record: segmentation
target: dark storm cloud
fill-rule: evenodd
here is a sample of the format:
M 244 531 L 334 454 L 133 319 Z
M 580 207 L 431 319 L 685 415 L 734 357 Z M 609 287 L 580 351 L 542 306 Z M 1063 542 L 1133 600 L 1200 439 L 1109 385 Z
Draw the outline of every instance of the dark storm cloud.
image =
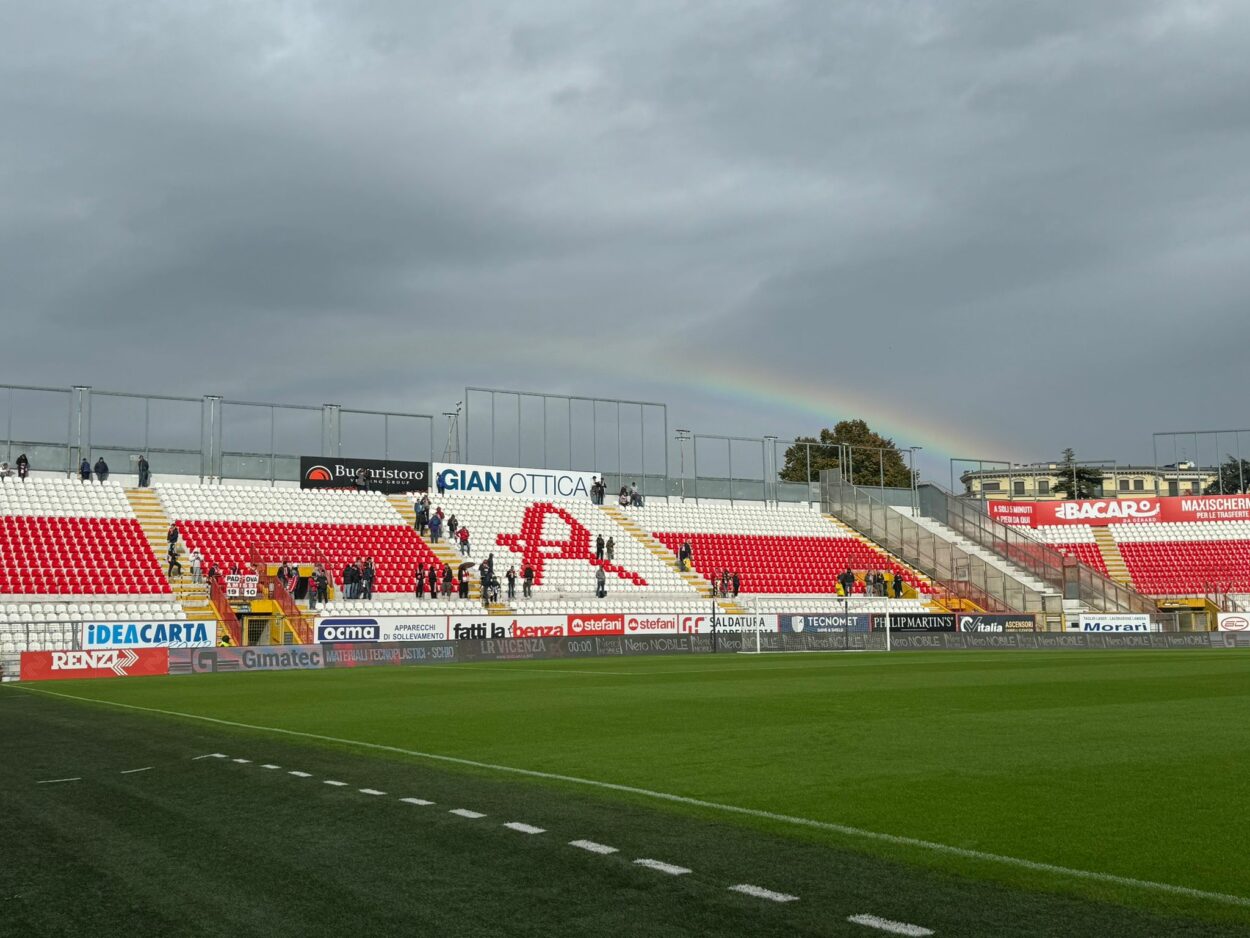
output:
M 0 270 L 5 347 L 3 379 L 442 412 L 472 383 L 666 400 L 709 432 L 813 432 L 812 414 L 726 399 L 659 363 L 688 362 L 730 375 L 741 362 L 780 376 L 819 372 L 828 400 L 868 387 L 885 414 L 909 413 L 915 425 L 970 426 L 1016 458 L 1046 457 L 1066 445 L 1140 458 L 1154 429 L 1243 423 L 1238 395 L 1250 320 L 1243 312 L 1250 279 L 1249 8 L 1235 2 L 574 4 L 160 4 L 120 2 L 13 5 L 0 35 Z

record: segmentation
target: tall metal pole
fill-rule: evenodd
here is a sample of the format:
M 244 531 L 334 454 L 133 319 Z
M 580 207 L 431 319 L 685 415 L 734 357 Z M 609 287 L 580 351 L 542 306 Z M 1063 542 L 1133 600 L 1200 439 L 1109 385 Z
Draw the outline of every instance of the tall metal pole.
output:
M 389 459 L 389 414 L 384 414 L 384 459 Z M 271 416 L 272 414 L 272 407 L 271 409 Z
M 639 403 L 640 419 L 640 446 L 641 478 L 641 493 L 645 504 L 646 494 L 646 485 L 647 469 L 645 457 L 645 420 L 644 405 Z
M 695 495 L 696 503 L 698 503 L 700 494 L 698 481 L 699 477 L 697 463 L 697 447 L 698 435 L 692 435 L 692 444 L 693 472 Z
M 491 413 L 490 464 L 496 465 L 495 454 L 496 416 L 496 394 L 493 390 L 491 393 Z
M 1243 493 L 1246 491 L 1243 462 L 1241 457 L 1240 442 L 1240 435 L 1241 431 L 1237 431 L 1236 436 L 1236 456 L 1238 469 L 1239 487 L 1239 493 Z
M 543 469 L 549 469 L 548 454 L 548 394 L 542 394 L 543 420 Z
M 516 464 L 518 467 L 523 466 L 521 448 L 522 442 L 522 434 L 521 430 L 522 420 L 522 398 L 520 394 L 517 394 L 517 424 L 516 428 L 517 436 L 517 460 Z
M 271 488 L 276 484 L 276 474 L 275 470 L 276 454 L 276 446 L 275 442 L 276 432 L 275 409 L 272 404 L 269 409 L 271 418 L 270 423 L 270 460 L 269 464 Z
M 623 475 L 621 445 L 621 430 L 620 407 L 619 399 L 616 403 L 616 427 L 618 467 L 618 480 L 623 487 Z

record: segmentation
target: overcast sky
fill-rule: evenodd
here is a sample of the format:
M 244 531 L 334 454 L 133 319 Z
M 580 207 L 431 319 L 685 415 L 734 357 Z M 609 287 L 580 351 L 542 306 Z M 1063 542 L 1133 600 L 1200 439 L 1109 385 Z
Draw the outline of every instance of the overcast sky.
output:
M 1071 446 L 1090 458 L 1148 459 L 1152 431 L 1250 426 L 1246 404 L 1250 327 L 1250 3 L 1129 0 L 637 3 L 528 0 L 516 3 L 6 0 L 0 10 L 0 380 L 442 413 L 472 384 L 668 402 L 671 426 L 742 435 L 811 433 L 844 417 L 862 417 L 903 444 L 922 443 L 939 479 L 948 454 L 1032 460 Z

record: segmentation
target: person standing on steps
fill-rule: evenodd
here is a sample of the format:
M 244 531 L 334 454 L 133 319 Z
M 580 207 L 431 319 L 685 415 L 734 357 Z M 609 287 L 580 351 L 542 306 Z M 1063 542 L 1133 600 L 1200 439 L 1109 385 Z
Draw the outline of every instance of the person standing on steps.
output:
M 414 593 L 416 600 L 423 598 L 426 580 L 426 573 L 424 563 L 419 563 L 415 571 L 415 584 Z
M 79 469 L 80 480 L 83 482 L 89 482 L 91 478 L 91 465 L 88 459 L 85 456 L 81 461 Z
M 605 544 L 604 555 L 608 562 L 613 562 L 614 558 L 614 550 L 615 548 L 614 537 L 610 536 Z
M 596 537 L 596 559 L 603 560 L 604 557 L 605 543 L 604 539 L 601 534 Z
M 529 563 L 526 563 L 523 572 L 523 596 L 526 598 L 532 598 L 532 590 L 535 579 L 535 571 Z
M 150 486 L 150 466 L 145 455 L 140 455 L 137 463 L 138 479 L 138 487 L 143 488 Z
M 24 452 L 18 456 L 15 464 L 19 480 L 25 482 L 29 472 L 29 460 Z
M 596 581 L 596 596 L 599 598 L 606 598 L 606 575 L 602 566 L 597 566 L 595 575 Z

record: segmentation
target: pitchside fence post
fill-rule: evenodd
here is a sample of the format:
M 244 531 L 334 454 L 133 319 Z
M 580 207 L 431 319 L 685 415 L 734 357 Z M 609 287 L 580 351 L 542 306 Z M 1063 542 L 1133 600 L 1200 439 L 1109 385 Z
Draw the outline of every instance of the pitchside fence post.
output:
M 887 653 L 891 651 L 891 624 L 890 601 L 890 596 L 888 591 L 885 597 L 885 649 Z

